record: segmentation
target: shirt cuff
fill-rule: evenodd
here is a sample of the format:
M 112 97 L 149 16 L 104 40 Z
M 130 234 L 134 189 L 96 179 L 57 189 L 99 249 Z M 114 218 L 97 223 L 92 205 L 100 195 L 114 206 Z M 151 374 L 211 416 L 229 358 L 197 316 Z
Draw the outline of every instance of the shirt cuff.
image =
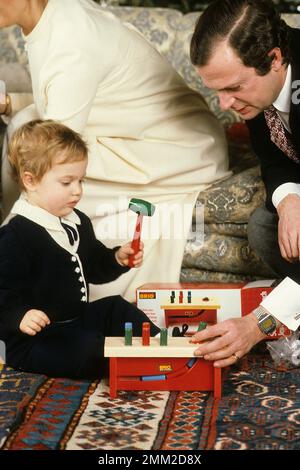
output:
M 291 331 L 296 331 L 300 324 L 300 285 L 291 279 L 287 277 L 259 304 L 263 307 L 275 317 L 278 321 L 287 326 Z
M 287 195 L 292 193 L 297 195 L 300 196 L 300 184 L 294 183 L 285 183 L 281 185 L 273 192 L 272 199 L 272 203 L 276 209 L 278 205 Z

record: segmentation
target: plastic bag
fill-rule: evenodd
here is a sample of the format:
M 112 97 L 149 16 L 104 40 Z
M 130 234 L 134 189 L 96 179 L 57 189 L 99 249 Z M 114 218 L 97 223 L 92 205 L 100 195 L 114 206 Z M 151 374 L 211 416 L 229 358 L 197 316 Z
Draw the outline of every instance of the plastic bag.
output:
M 300 366 L 300 329 L 299 329 L 289 336 L 275 341 L 275 340 L 266 343 L 268 349 L 275 364 L 279 366 L 283 365 L 288 366 Z

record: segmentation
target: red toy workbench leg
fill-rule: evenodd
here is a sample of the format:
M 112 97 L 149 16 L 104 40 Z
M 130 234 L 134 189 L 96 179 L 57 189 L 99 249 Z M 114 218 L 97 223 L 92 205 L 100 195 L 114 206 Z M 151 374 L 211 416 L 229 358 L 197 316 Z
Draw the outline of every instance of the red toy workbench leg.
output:
M 222 369 L 220 368 L 214 367 L 214 398 L 221 398 L 222 392 Z
M 117 380 L 118 382 L 117 373 L 117 358 L 110 358 L 110 370 L 109 374 L 110 374 L 109 380 L 110 386 L 110 397 L 112 398 L 116 398 L 117 396 Z

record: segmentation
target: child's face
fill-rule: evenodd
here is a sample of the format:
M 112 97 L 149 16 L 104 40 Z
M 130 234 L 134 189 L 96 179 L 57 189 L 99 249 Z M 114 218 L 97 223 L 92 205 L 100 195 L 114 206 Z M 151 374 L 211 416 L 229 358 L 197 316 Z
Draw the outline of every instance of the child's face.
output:
M 63 217 L 71 213 L 74 208 L 81 198 L 82 192 L 82 184 L 86 171 L 87 163 L 87 159 L 68 163 L 58 164 L 62 159 L 58 156 L 54 161 L 51 169 L 45 173 L 40 181 L 33 184 L 31 188 L 26 187 L 27 197 L 29 202 L 42 208 L 54 215 L 58 217 Z

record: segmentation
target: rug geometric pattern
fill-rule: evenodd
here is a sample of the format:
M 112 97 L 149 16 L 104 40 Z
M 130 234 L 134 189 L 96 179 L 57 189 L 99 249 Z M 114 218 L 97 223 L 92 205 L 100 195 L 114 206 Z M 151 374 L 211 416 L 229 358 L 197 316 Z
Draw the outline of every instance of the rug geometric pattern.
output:
M 179 392 L 121 391 L 115 400 L 110 400 L 107 382 L 76 381 L 67 379 L 52 379 L 33 374 L 25 374 L 3 367 L 0 371 L 0 448 L 14 450 L 24 449 L 109 450 L 113 449 L 124 450 L 232 450 L 236 449 L 259 450 L 300 449 L 300 368 L 287 371 L 277 370 L 268 354 L 252 353 L 224 372 L 222 398 L 216 401 L 209 392 Z
M 9 432 L 21 422 L 23 410 L 35 394 L 38 389 L 47 379 L 45 376 L 19 372 L 6 367 L 0 364 L 0 447 L 9 434 Z

